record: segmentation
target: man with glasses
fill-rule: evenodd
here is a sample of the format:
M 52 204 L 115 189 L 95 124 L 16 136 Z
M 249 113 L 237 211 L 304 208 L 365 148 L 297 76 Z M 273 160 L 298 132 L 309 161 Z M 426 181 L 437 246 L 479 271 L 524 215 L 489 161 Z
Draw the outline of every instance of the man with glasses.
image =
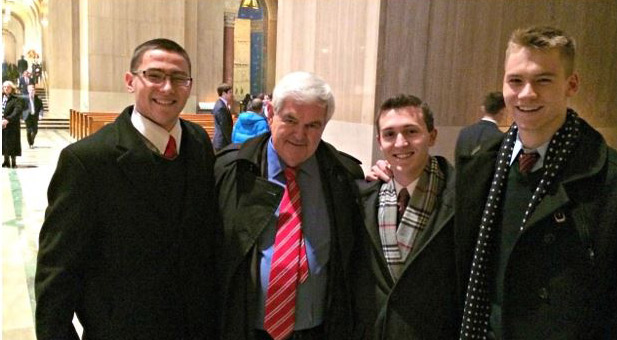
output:
M 214 317 L 215 293 L 214 280 L 209 280 L 214 269 L 213 230 L 217 215 L 213 186 L 213 150 L 206 132 L 197 125 L 178 118 L 189 96 L 192 84 L 190 60 L 185 50 L 175 42 L 165 39 L 153 39 L 135 48 L 129 71 L 124 78 L 128 92 L 135 94 L 135 105 L 127 107 L 114 122 L 93 135 L 69 146 L 61 152 L 57 168 L 49 187 L 49 205 L 41 232 L 35 283 L 36 303 L 36 330 L 38 339 L 79 339 L 71 320 L 75 312 L 84 330 L 83 338 L 101 339 L 204 339 L 216 337 Z

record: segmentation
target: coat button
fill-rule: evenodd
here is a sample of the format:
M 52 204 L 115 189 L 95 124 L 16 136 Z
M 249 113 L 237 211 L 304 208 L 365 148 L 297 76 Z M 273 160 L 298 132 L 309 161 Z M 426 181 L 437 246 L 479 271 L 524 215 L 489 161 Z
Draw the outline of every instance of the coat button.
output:
M 557 212 L 555 212 L 553 216 L 555 221 L 558 223 L 564 223 L 566 219 L 565 214 L 563 212 L 559 211 Z
M 555 240 L 556 238 L 554 234 L 552 233 L 548 233 L 544 235 L 544 243 L 548 245 L 548 244 L 552 244 Z
M 545 287 L 543 287 L 538 290 L 538 296 L 543 300 L 548 300 L 549 296 L 548 291 Z

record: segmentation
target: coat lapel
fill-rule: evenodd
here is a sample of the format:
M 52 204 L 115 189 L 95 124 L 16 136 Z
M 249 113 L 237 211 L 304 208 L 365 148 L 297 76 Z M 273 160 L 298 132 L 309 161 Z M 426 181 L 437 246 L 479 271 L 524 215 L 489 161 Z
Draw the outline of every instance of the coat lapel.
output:
M 424 231 L 419 234 L 407 259 L 405 267 L 406 268 L 430 242 L 453 218 L 454 214 L 454 207 L 453 203 L 454 197 L 454 191 L 450 188 L 444 188 L 444 191 L 436 204 L 436 208 L 428 222 Z
M 381 275 L 390 287 L 394 286 L 394 282 L 389 270 L 383 251 L 382 243 L 377 219 L 379 190 L 383 182 L 379 181 L 368 183 L 363 180 L 357 182 L 360 188 L 360 194 L 363 202 L 364 212 L 364 225 L 368 234 L 372 248 L 372 253 L 377 255 L 378 259 L 377 260 Z
M 116 119 L 115 124 L 116 132 L 118 140 L 116 146 L 119 152 L 117 159 L 118 165 L 136 191 L 141 193 L 138 196 L 150 201 L 153 207 L 152 213 L 163 211 L 160 207 L 164 200 L 164 194 L 160 192 L 157 187 L 153 185 L 158 179 L 158 173 L 153 170 L 154 163 L 152 151 L 147 147 L 137 131 L 130 122 L 130 117 L 133 107 L 131 106 L 123 111 L 120 116 Z

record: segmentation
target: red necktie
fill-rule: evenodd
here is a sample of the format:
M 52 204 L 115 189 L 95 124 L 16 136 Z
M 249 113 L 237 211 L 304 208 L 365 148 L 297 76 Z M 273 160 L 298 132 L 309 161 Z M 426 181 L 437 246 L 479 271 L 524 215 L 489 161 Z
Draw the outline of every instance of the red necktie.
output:
M 305 246 L 301 228 L 301 210 L 300 191 L 295 179 L 296 169 L 288 167 L 284 170 L 287 182 L 279 210 L 279 216 L 277 224 L 277 229 L 267 291 L 264 326 L 266 330 L 274 340 L 286 339 L 293 331 L 295 321 L 296 287 L 307 279 L 309 272 Z
M 520 173 L 525 174 L 529 172 L 533 167 L 539 158 L 540 156 L 538 152 L 534 151 L 528 153 L 522 152 L 520 153 L 518 161 L 519 163 L 519 169 Z
M 176 141 L 175 141 L 174 137 L 170 135 L 169 138 L 166 148 L 164 152 L 163 156 L 168 159 L 174 159 L 177 155 Z

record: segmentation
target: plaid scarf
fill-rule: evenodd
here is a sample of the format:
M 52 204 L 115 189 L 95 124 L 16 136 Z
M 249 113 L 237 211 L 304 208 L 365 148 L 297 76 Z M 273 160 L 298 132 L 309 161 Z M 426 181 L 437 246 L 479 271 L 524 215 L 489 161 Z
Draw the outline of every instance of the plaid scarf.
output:
M 438 162 L 434 157 L 430 157 L 429 161 L 419 179 L 415 189 L 411 195 L 410 199 L 397 230 L 397 194 L 393 180 L 383 184 L 379 190 L 378 223 L 383 252 L 391 274 L 395 281 L 399 278 L 406 260 L 412 249 L 416 237 L 426 226 L 436 204 L 437 198 L 445 183 L 445 177 L 439 167 Z
M 497 241 L 495 232 L 499 225 L 502 202 L 504 189 L 507 185 L 511 157 L 518 132 L 518 126 L 514 123 L 508 132 L 501 146 L 495 165 L 495 172 L 484 210 L 471 268 L 470 278 L 468 283 L 460 339 L 486 339 L 490 315 L 490 295 L 492 280 L 488 276 L 487 270 L 491 267 L 495 254 Z M 520 225 L 520 231 L 523 232 L 527 221 L 537 206 L 563 170 L 569 156 L 576 147 L 580 134 L 580 120 L 574 110 L 568 109 L 565 123 L 555 134 L 549 144 L 544 163 L 542 177 L 529 202 Z

